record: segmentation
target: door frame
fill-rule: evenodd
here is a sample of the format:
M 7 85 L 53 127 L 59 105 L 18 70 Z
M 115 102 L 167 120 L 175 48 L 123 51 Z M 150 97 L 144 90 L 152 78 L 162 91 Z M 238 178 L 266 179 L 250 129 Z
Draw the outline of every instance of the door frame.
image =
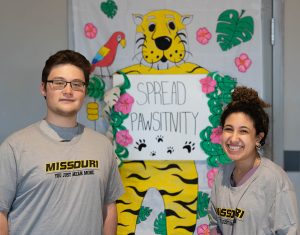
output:
M 284 0 L 273 0 L 273 13 L 274 25 L 273 23 L 274 31 L 274 40 L 272 61 L 273 67 L 273 75 L 272 73 L 273 81 L 273 87 L 272 104 L 273 102 L 272 123 L 273 128 L 272 137 L 273 149 L 272 153 L 272 157 L 273 161 L 283 167 L 284 163 L 284 49 L 283 47 L 284 43 L 283 39 L 284 27 Z

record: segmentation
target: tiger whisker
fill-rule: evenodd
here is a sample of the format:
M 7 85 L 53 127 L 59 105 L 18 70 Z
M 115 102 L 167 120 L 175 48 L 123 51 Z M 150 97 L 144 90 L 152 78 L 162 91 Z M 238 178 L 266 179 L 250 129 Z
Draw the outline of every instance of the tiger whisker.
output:
M 142 54 L 142 52 L 139 52 L 135 54 L 132 59 L 133 60 L 136 58 L 138 58 L 136 57 L 140 54 Z

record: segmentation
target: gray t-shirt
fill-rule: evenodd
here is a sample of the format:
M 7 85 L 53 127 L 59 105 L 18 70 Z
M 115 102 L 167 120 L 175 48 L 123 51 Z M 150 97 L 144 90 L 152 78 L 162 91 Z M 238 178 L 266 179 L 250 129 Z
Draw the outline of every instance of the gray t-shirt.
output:
M 47 125 L 46 121 L 41 121 L 15 133 L 6 139 L 0 146 L 0 211 L 8 212 L 9 231 L 10 235 L 42 235 L 64 234 L 81 235 L 86 234 L 97 235 L 102 234 L 103 221 L 102 208 L 104 204 L 113 202 L 121 196 L 124 190 L 121 181 L 111 143 L 106 137 L 90 129 L 79 126 L 79 134 L 68 142 L 60 142 L 55 139 L 55 131 Z
M 215 179 L 215 184 L 211 193 L 211 198 L 209 206 L 210 228 L 212 229 L 218 227 L 221 231 L 223 235 L 269 235 L 274 234 L 281 235 L 285 234 L 294 235 L 299 234 L 299 221 L 296 197 L 293 186 L 285 172 L 278 166 L 268 159 L 262 158 L 261 164 L 252 176 L 248 180 L 238 187 L 232 187 L 230 183 L 230 179 L 234 166 L 233 164 L 226 165 L 220 168 L 219 173 Z

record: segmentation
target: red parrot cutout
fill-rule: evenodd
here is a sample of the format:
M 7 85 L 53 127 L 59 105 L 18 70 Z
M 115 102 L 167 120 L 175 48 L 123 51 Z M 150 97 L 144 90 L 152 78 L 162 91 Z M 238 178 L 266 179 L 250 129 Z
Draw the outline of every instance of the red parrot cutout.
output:
M 113 33 L 111 37 L 109 39 L 97 52 L 92 61 L 92 65 L 91 72 L 93 72 L 97 66 L 98 67 L 99 67 L 101 71 L 101 76 L 102 74 L 102 67 L 106 67 L 110 77 L 110 74 L 108 68 L 114 61 L 119 43 L 123 48 L 126 46 L 126 42 L 125 35 L 123 32 L 117 32 Z

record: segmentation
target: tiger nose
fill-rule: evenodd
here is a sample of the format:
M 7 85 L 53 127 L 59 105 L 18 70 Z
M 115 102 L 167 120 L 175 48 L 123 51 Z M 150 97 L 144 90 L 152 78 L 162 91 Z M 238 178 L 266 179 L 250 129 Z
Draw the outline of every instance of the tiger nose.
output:
M 161 36 L 163 37 L 160 37 L 156 39 L 155 40 L 156 47 L 160 49 L 161 50 L 166 50 L 170 47 L 172 43 L 172 39 L 171 38 L 166 36 Z

